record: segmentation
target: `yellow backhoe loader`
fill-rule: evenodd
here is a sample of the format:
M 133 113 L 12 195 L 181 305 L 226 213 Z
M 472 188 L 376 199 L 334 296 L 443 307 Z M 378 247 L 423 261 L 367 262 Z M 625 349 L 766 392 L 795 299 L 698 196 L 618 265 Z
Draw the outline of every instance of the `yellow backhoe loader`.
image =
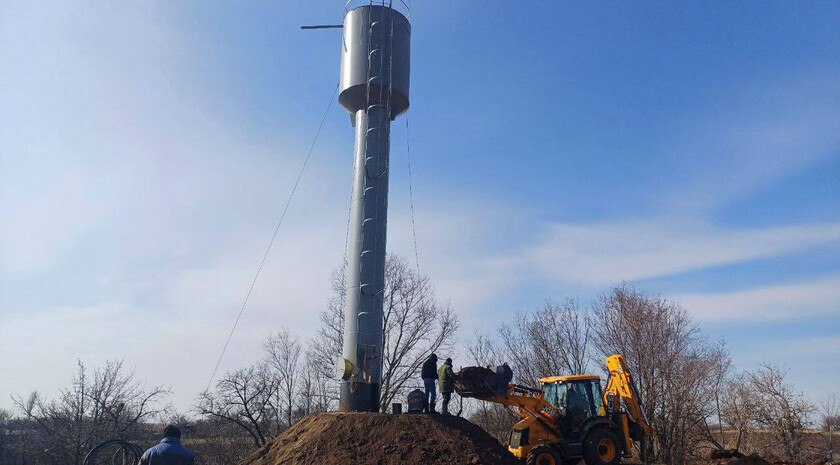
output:
M 512 372 L 506 365 L 494 368 L 468 367 L 461 370 L 454 389 L 461 395 L 513 407 L 520 413 L 522 419 L 514 425 L 509 438 L 509 451 L 528 465 L 556 465 L 576 463 L 583 459 L 587 465 L 617 465 L 622 458 L 632 458 L 633 441 L 642 442 L 651 432 L 651 426 L 645 416 L 641 402 L 631 376 L 621 355 L 616 354 L 605 358 L 609 376 L 606 388 L 602 390 L 599 376 L 592 375 L 550 376 L 540 379 L 541 390 L 510 383 Z

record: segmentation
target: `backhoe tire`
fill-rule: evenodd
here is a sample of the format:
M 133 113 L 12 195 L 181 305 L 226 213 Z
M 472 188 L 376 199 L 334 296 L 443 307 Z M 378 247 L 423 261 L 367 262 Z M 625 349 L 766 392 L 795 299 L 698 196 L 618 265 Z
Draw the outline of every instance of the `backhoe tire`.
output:
M 602 427 L 593 430 L 587 435 L 584 441 L 582 449 L 584 460 L 587 465 L 618 465 L 621 459 L 621 445 L 615 434 L 606 428 Z
M 526 465 L 562 465 L 563 463 L 559 454 L 551 447 L 547 445 L 540 445 L 532 448 L 529 453 L 526 460 Z

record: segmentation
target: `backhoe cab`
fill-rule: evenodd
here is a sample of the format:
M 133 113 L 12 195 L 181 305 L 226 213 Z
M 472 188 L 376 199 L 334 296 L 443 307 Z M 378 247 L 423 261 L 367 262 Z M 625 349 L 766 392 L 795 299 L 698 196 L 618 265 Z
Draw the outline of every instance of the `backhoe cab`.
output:
M 531 459 L 527 462 L 542 465 L 558 465 L 564 462 L 573 462 L 584 458 L 589 465 L 614 464 L 619 462 L 623 449 L 618 437 L 618 431 L 606 417 L 603 405 L 603 397 L 599 377 L 592 375 L 574 375 L 572 376 L 555 376 L 540 378 L 542 399 L 556 409 L 557 413 L 550 422 L 541 423 L 533 415 L 527 415 L 513 427 L 509 442 L 509 449 L 513 455 L 521 459 Z
M 622 457 L 631 458 L 633 441 L 642 441 L 650 431 L 650 425 L 644 416 L 639 398 L 621 355 L 612 355 L 605 360 L 610 374 L 606 388 L 602 391 L 600 377 L 592 375 L 550 376 L 539 379 L 541 390 L 508 383 L 506 393 L 501 381 L 507 384 L 513 375 L 506 365 L 492 369 L 470 368 L 461 371 L 467 375 L 454 385 L 461 395 L 514 407 L 520 412 L 522 419 L 514 425 L 510 435 L 508 448 L 513 455 L 531 465 L 558 465 L 578 462 L 582 459 L 589 465 L 617 465 Z M 479 370 L 490 372 L 483 375 Z M 500 378 L 500 372 L 507 375 Z

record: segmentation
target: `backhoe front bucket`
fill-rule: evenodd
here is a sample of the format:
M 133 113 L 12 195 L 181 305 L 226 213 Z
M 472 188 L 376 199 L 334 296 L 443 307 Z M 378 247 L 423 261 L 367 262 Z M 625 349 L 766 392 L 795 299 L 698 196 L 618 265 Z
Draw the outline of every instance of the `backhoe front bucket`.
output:
M 508 387 L 513 377 L 512 371 L 506 363 L 499 366 L 486 368 L 478 366 L 473 366 L 465 367 L 455 374 L 454 387 L 455 391 L 462 397 L 479 397 L 481 398 L 507 395 Z

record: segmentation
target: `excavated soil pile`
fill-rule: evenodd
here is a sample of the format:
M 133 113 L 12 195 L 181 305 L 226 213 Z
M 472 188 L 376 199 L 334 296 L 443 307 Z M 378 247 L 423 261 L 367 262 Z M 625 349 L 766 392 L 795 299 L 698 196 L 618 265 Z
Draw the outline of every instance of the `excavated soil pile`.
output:
M 775 457 L 770 456 L 766 457 L 762 457 L 757 454 L 745 455 L 735 451 L 716 451 L 711 454 L 711 464 L 714 465 L 824 465 L 826 460 L 815 460 L 803 462 L 791 462 Z
M 496 374 L 487 368 L 475 366 L 476 367 L 467 367 L 462 369 L 458 372 L 454 382 L 454 388 L 462 397 L 482 397 L 493 396 L 495 393 L 493 379 Z
M 243 461 L 239 465 L 344 465 L 348 464 L 367 465 L 404 465 L 437 464 L 466 465 L 515 465 L 519 464 L 501 444 L 479 427 L 462 418 L 452 416 L 411 414 L 397 415 L 366 413 L 326 413 L 307 416 L 296 423 L 255 454 Z
M 513 375 L 511 370 L 507 364 L 493 368 L 486 368 L 478 366 L 472 366 L 463 368 L 455 374 L 454 387 L 455 391 L 463 397 L 479 397 L 502 396 L 506 394 L 508 387 Z
M 757 454 L 746 455 L 740 454 L 727 458 L 719 458 L 711 460 L 712 465 L 823 465 L 827 462 L 821 460 L 806 462 L 789 462 L 776 457 L 762 457 Z
M 741 455 L 740 457 L 736 456 L 728 458 L 723 458 L 712 461 L 716 465 L 771 465 L 770 463 L 758 455 L 756 454 L 752 454 L 745 456 Z

